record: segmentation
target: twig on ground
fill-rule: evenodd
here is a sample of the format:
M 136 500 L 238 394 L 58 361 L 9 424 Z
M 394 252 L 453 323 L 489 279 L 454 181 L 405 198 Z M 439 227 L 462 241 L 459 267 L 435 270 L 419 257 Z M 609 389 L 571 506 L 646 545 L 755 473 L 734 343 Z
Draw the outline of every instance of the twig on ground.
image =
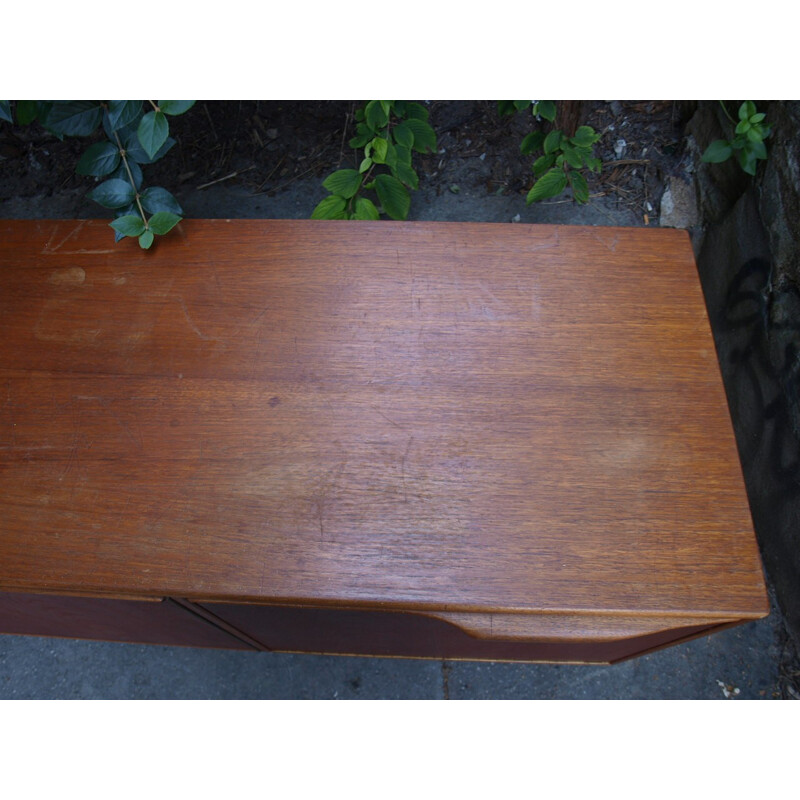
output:
M 225 176 L 206 183 L 196 187 L 198 191 L 201 190 L 224 181 L 231 179 L 249 171 L 255 169 L 255 164 L 249 167 L 241 170 L 237 170 Z
M 278 161 L 271 171 L 264 180 L 257 188 L 255 193 L 259 192 L 285 160 L 286 156 L 285 153 Z
M 286 188 L 294 182 L 305 175 L 317 169 L 324 163 L 321 159 L 303 172 L 294 176 L 287 182 L 269 191 L 277 192 Z M 252 194 L 261 194 L 265 192 L 256 192 Z
M 203 107 L 210 124 L 215 140 L 219 143 L 219 137 L 217 133 L 212 119 L 210 114 L 208 110 L 207 103 L 203 102 Z
M 609 167 L 632 165 L 649 164 L 651 159 L 622 159 L 619 160 L 604 162 L 603 166 L 604 168 Z
M 342 134 L 340 149 L 340 154 L 338 163 L 337 167 L 341 167 L 344 155 L 344 147 L 345 139 L 350 117 L 350 112 L 348 111 L 345 117 L 345 122 L 343 127 Z

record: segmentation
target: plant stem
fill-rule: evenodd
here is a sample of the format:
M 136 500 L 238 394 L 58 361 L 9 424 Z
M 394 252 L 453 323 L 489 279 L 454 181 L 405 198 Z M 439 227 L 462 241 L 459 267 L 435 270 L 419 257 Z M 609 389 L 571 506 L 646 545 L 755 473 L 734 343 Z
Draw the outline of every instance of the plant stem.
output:
M 140 196 L 138 191 L 130 168 L 126 156 L 126 152 L 116 131 L 113 131 L 118 147 L 120 154 L 128 175 L 130 183 L 134 191 L 136 203 L 146 229 L 148 229 L 148 221 L 140 201 Z
M 728 119 L 734 126 L 736 125 L 736 121 L 732 118 L 725 105 L 724 106 L 724 102 L 720 100 L 719 102 L 725 114 Z
M 156 112 L 160 111 L 159 107 L 151 100 L 146 101 L 149 102 L 151 104 L 153 108 Z

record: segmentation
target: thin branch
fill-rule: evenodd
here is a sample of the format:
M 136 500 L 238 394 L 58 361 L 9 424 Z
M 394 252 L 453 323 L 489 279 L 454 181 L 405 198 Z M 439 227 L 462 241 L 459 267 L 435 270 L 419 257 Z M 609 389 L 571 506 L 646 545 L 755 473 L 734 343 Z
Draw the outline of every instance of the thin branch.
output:
M 125 150 L 118 135 L 117 131 L 113 131 L 122 160 L 129 178 L 130 183 L 134 191 L 136 202 L 146 230 L 149 227 L 147 218 L 140 201 L 140 196 L 127 159 Z
M 719 102 L 726 116 L 731 123 L 735 126 L 737 124 L 728 111 L 723 101 L 721 99 Z
M 247 168 L 240 170 L 235 171 L 225 176 L 206 183 L 201 185 L 197 187 L 197 190 L 201 190 L 224 181 L 231 179 L 239 175 L 249 171 L 255 169 L 255 165 L 254 165 Z

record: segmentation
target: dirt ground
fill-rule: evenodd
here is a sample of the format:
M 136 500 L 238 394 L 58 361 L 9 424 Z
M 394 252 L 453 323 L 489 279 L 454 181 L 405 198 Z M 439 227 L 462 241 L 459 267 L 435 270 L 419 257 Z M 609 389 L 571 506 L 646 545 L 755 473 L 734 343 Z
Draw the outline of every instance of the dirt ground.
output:
M 362 155 L 347 145 L 355 130 L 354 113 L 360 101 L 200 101 L 186 115 L 171 118 L 171 133 L 178 144 L 160 161 L 144 168 L 145 184 L 169 188 L 189 210 L 193 195 L 221 187 L 254 197 L 272 198 L 320 182 L 336 168 L 357 166 Z M 685 107 L 671 101 L 584 101 L 575 122 L 590 125 L 603 135 L 595 150 L 605 166 L 599 175 L 588 175 L 592 202 L 602 197 L 642 225 L 658 224 L 658 209 L 666 178 L 686 169 L 682 141 Z M 519 143 L 536 125 L 529 111 L 501 118 L 493 101 L 425 101 L 438 137 L 438 153 L 414 157 L 422 192 L 438 197 L 449 193 L 519 198 L 520 212 L 525 210 L 525 197 L 532 184 L 531 157 L 520 154 Z M 53 216 L 108 216 L 108 211 L 82 198 L 95 184 L 95 179 L 75 174 L 75 163 L 91 141 L 103 139 L 100 131 L 91 138 L 70 138 L 59 141 L 35 123 L 28 127 L 0 125 L 0 202 L 28 207 L 34 198 L 44 214 L 50 201 Z M 306 217 L 325 192 L 309 197 Z M 546 203 L 573 204 L 567 194 Z M 416 210 L 412 192 L 412 219 Z

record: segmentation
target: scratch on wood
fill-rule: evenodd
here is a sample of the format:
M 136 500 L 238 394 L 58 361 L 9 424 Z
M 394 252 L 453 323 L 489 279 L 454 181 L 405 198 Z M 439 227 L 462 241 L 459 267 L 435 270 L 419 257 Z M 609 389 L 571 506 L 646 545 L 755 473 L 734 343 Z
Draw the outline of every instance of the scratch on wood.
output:
M 340 475 L 346 466 L 347 461 L 342 461 L 335 467 L 328 471 L 326 475 L 320 481 L 316 498 L 312 502 L 319 527 L 320 541 L 325 541 L 324 516 L 325 510 L 328 505 L 331 492 L 335 487 Z
M 211 269 L 215 282 L 218 291 L 222 292 L 222 289 L 218 275 L 215 262 L 211 260 L 210 265 Z
M 405 468 L 406 462 L 414 437 L 410 434 L 401 463 L 401 471 L 403 488 L 404 498 L 404 502 L 408 504 L 408 497 Z
M 404 430 L 403 426 L 402 426 L 394 421 L 376 407 L 372 406 L 370 407 L 378 414 L 391 424 L 401 430 Z
M 615 233 L 614 237 L 609 241 L 606 237 L 602 236 L 592 230 L 592 235 L 596 240 L 602 244 L 611 252 L 615 252 L 619 241 L 619 234 Z
M 88 220 L 83 220 L 65 237 L 55 246 L 51 247 L 53 239 L 55 238 L 57 227 L 54 231 L 52 235 L 42 251 L 41 255 L 47 255 L 57 253 L 64 244 L 81 230 L 86 224 Z M 112 250 L 102 252 L 113 252 Z M 68 253 L 62 253 L 63 256 Z M 73 251 L 76 252 L 83 252 L 81 251 Z
M 13 404 L 11 396 L 11 382 L 7 381 L 6 385 L 7 391 L 6 408 L 8 409 L 8 413 L 10 429 L 10 444 L 13 449 L 16 445 L 16 438 L 15 431 L 16 425 L 13 414 Z
M 181 297 L 177 297 L 181 306 L 184 315 L 191 328 L 200 339 L 206 341 L 217 341 L 214 337 L 207 336 L 202 333 L 191 318 L 183 298 Z

